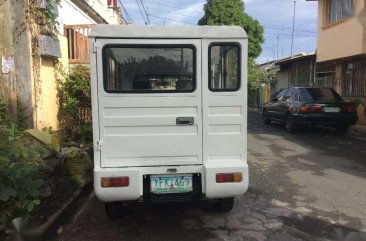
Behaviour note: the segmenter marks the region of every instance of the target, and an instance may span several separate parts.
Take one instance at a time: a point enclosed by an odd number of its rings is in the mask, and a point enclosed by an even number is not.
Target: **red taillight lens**
[[[242,173],[238,172],[240,173],[222,173],[216,174],[216,183],[227,183],[242,182]]]
[[[129,177],[115,177],[111,178],[107,177],[103,177],[101,180],[101,185],[103,188],[112,187],[125,187],[129,186]]]
[[[343,112],[350,113],[357,113],[357,110],[355,106],[344,106],[342,109]]]
[[[313,105],[304,105],[306,106],[301,106],[300,108],[300,112],[305,113],[318,112],[322,112],[323,110],[321,106]]]

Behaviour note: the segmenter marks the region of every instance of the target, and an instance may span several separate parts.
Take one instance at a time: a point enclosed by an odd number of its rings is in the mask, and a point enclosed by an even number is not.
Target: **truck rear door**
[[[152,166],[165,165],[193,165],[202,163],[202,148],[201,59],[201,40],[188,40],[98,39],[96,40],[98,88],[99,122],[99,141],[102,167]]]

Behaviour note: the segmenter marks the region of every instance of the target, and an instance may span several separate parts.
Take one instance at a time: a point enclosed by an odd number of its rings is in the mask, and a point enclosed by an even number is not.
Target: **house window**
[[[355,14],[353,0],[328,0],[328,24],[331,24],[339,21],[345,18],[354,16]]]

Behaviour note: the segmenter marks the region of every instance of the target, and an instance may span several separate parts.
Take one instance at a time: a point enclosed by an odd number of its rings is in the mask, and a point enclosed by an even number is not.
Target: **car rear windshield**
[[[300,100],[303,101],[335,101],[342,100],[342,99],[333,89],[327,88],[303,88],[301,89],[300,90]]]

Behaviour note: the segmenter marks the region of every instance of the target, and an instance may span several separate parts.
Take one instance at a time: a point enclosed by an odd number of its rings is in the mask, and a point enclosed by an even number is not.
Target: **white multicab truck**
[[[131,201],[154,202],[199,200],[214,199],[220,211],[228,211],[232,209],[235,197],[244,194],[248,187],[247,142],[247,53],[248,39],[242,27],[216,26],[178,26],[131,26],[97,25],[89,33],[93,116],[94,160],[94,186],[97,197],[105,203],[106,211],[109,216],[116,217],[125,211],[125,205]]]

